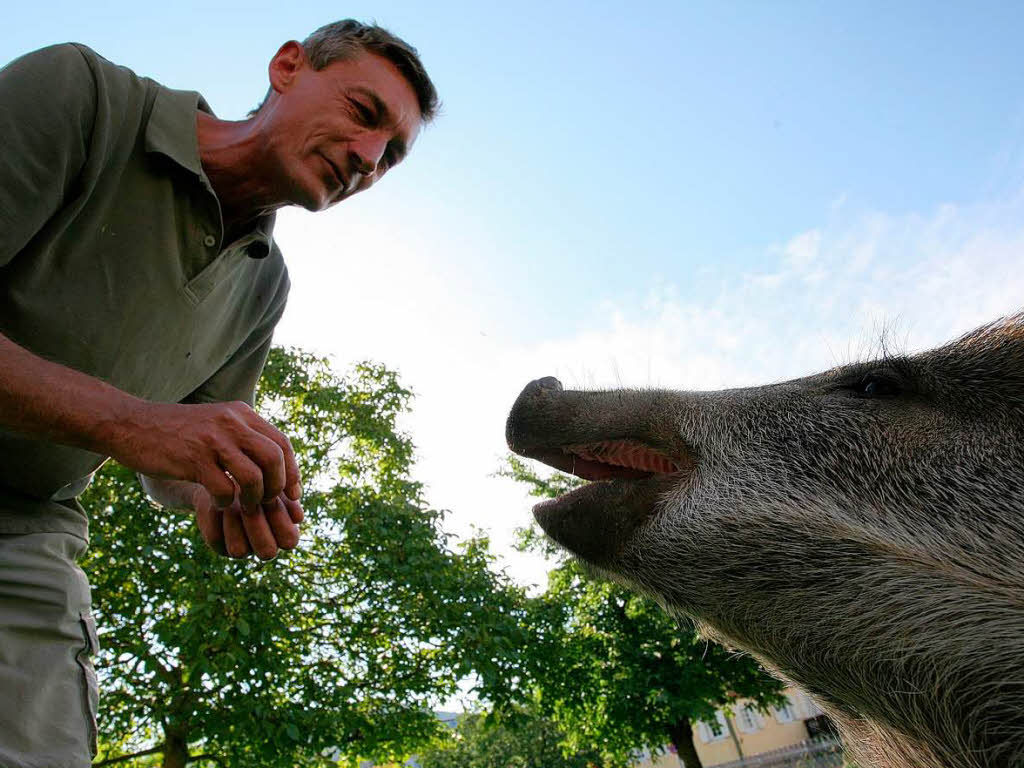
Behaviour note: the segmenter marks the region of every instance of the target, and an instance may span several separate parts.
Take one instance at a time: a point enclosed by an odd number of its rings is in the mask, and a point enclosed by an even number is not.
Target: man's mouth
[[[608,406],[622,408],[619,402],[606,402],[609,393],[565,392],[555,379],[543,379],[526,386],[513,408],[507,423],[507,442],[513,451],[591,482],[556,499],[536,504],[533,515],[551,537],[581,557],[598,565],[613,559],[633,531],[655,514],[663,495],[688,480],[696,471],[696,456],[676,439],[647,433],[642,419],[625,412],[625,421],[608,418]]]

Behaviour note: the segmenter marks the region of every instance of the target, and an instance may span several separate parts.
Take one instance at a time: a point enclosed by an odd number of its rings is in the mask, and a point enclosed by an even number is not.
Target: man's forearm
[[[288,438],[243,402],[184,404],[150,402],[126,393],[98,379],[36,356],[0,334],[0,426],[48,441],[107,455],[140,474],[201,484],[220,507],[230,505],[237,495],[244,509],[251,510],[283,493],[295,501],[301,496],[299,468]],[[170,493],[176,506],[184,491],[179,489]]]
[[[0,426],[28,435],[102,454],[110,454],[112,437],[116,431],[116,425],[142,401],[96,378],[39,357],[0,334]]]
[[[196,493],[201,491],[202,486],[187,481],[156,478],[140,473],[138,477],[143,488],[147,495],[162,506],[171,508],[194,509]]]

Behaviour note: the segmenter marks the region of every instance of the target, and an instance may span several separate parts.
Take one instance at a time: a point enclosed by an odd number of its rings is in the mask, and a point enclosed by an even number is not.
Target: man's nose
[[[377,169],[386,147],[386,138],[372,133],[368,133],[354,141],[351,146],[353,164],[356,172],[364,176],[372,175]]]

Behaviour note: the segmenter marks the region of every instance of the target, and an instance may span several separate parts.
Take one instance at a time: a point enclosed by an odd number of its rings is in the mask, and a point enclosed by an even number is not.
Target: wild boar
[[[864,765],[897,768],[1024,766],[1024,314],[994,323],[937,349],[916,355],[892,355],[769,386],[711,392],[657,390],[567,391],[552,377],[533,381],[519,396],[507,421],[506,438],[511,450],[594,482],[560,498],[537,505],[533,514],[547,533],[597,573],[651,594],[670,612],[692,616],[709,636],[752,653],[770,669],[807,690],[840,725],[848,750]]]

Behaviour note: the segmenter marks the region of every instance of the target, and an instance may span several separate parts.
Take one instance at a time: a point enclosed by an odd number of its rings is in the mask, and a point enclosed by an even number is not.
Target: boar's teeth
[[[669,474],[679,471],[679,466],[673,461],[639,442],[632,440],[611,440],[587,445],[568,446],[563,450],[586,460],[622,467],[660,474]]]

